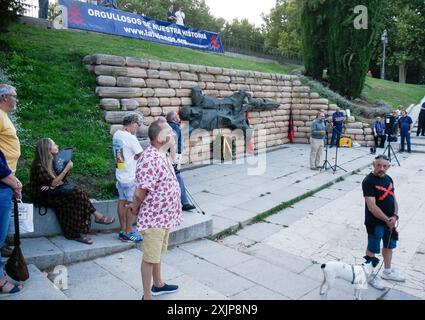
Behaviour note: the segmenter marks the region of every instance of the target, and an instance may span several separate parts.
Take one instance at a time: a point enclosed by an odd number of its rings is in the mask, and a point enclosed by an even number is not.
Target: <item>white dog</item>
[[[320,295],[326,295],[333,285],[336,278],[340,278],[350,282],[354,285],[354,295],[357,300],[361,300],[361,289],[366,289],[369,276],[371,275],[374,269],[379,263],[379,259],[375,257],[371,257],[365,256],[365,262],[360,265],[352,265],[345,263],[337,261],[331,261],[321,265],[322,270],[324,274],[324,279],[320,287]]]

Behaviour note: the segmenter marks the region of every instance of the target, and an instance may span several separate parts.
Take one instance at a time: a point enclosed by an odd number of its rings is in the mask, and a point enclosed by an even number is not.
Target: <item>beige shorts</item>
[[[165,253],[167,251],[169,235],[169,229],[152,228],[142,231],[143,241],[143,261],[150,263],[159,263],[161,259],[161,253]]]

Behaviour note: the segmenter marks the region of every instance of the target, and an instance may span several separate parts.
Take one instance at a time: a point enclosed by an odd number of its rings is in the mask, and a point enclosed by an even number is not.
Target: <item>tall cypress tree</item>
[[[326,34],[328,27],[329,19],[328,19],[326,10],[329,0],[299,0],[300,13],[302,36],[303,53],[304,63],[306,71],[306,75],[310,76],[316,79],[322,79],[323,71],[326,67],[326,55],[327,39]]]
[[[303,49],[306,74],[321,81],[324,68],[328,71],[330,85],[332,89],[349,98],[356,98],[361,94],[372,53],[374,45],[383,29],[380,10],[384,4],[385,0],[299,0],[301,11],[301,19],[303,42]],[[353,9],[358,5],[363,5],[367,7],[368,29],[355,29],[354,22],[356,15]]]
[[[374,46],[380,35],[382,28],[380,17],[380,10],[384,0],[371,0],[367,1],[367,6],[368,24],[367,29],[355,29],[354,22],[356,15],[353,9],[358,5],[365,4],[365,0],[338,0],[333,2],[333,9],[329,13],[329,17],[330,21],[327,36],[327,62],[330,87],[342,95],[351,98],[359,97],[362,92],[369,64],[373,51]]]

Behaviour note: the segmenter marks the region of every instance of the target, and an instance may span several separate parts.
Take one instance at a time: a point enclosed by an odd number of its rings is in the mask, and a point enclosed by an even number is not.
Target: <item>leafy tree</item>
[[[217,32],[220,32],[224,25],[225,20],[221,18],[216,18],[211,14],[209,9],[204,0],[181,0],[177,2],[173,2],[169,0],[157,0],[153,1],[149,0],[118,0],[119,7],[123,10],[137,13],[138,14],[158,20],[166,20],[166,14],[170,5],[174,6],[174,12],[178,11],[179,7],[183,5],[186,18],[185,24],[195,28]]]
[[[23,7],[21,1],[17,0],[0,0],[0,31],[6,31],[7,28],[10,23],[14,21],[18,18],[18,15],[23,13]]]
[[[258,51],[263,51],[264,47],[264,35],[261,29],[252,24],[246,19],[239,20],[235,19],[230,23],[226,23],[221,34],[223,38],[226,42],[238,47]]]
[[[266,25],[265,29],[266,33],[265,45],[266,51],[283,55],[283,56],[294,55],[301,55],[302,48],[301,37],[301,29],[298,3],[294,1],[281,0],[276,3],[276,7],[272,9],[269,15],[263,16]]]
[[[354,23],[357,15],[354,9],[359,5],[363,5],[364,1],[358,0],[299,0],[301,11],[301,17],[303,49],[305,66],[307,74],[318,80],[323,79],[323,71],[327,70],[330,88],[349,98],[355,98],[359,96],[363,88],[365,79],[372,53],[383,27],[381,9],[385,0],[368,0],[367,5],[368,26],[364,29],[355,27]]]
[[[386,18],[386,22],[389,40],[388,47],[388,65],[394,67],[398,68],[398,78],[399,82],[405,83],[409,65],[414,65],[420,68],[421,64],[425,62],[425,1],[421,0],[389,0],[388,4],[390,7],[389,11],[392,15]]]

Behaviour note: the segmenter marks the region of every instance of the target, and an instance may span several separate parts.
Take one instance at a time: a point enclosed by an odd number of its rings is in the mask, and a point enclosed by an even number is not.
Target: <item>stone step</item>
[[[0,301],[3,300],[68,300],[68,297],[60,290],[33,264],[28,264],[28,270],[30,274],[30,278],[24,283],[24,290],[20,293],[12,295],[6,296],[0,295]]]
[[[124,243],[118,240],[116,232],[108,231],[101,233],[96,233],[91,236],[94,243],[91,245],[84,244],[73,240],[68,240],[61,236],[30,238],[21,239],[23,253],[28,263],[31,263],[42,269],[52,267],[63,264],[69,264],[96,258],[135,248],[137,244],[131,243]],[[181,226],[171,231],[170,235],[169,244],[171,246],[210,236],[212,233],[212,217],[193,212],[183,212],[183,218],[184,220]]]
[[[140,265],[142,257],[142,252],[136,249],[94,260],[75,264],[68,266],[68,289],[64,291],[65,295],[70,299],[81,300],[102,300],[106,299],[121,300],[140,300],[143,296],[140,269]],[[179,285],[179,290],[175,293],[156,297],[156,300],[166,300],[170,299],[177,300],[223,300],[227,297],[217,292],[166,263],[162,263],[162,275],[165,282]]]
[[[175,245],[189,241],[209,236],[212,234],[212,217],[206,215],[202,215],[194,210],[190,212],[183,211],[183,225],[174,230],[170,234],[170,245]],[[61,228],[57,220],[55,213],[50,208],[45,215],[41,216],[38,212],[38,208],[34,208],[34,233],[22,234],[22,238],[56,237],[62,234]],[[94,222],[94,217],[92,217],[92,232],[115,232],[120,229],[119,219],[117,213],[117,200],[109,200],[105,201],[93,202],[96,209],[106,215],[114,217],[115,221],[113,224],[107,225],[98,224]]]
[[[22,239],[22,248],[24,256],[27,262],[33,264],[42,269],[89,260],[127,250],[135,248],[136,244],[132,243],[125,243],[118,240],[116,232],[107,234],[98,234],[91,236],[94,243],[91,245],[84,244],[73,240],[66,240],[63,236],[34,238]]]

